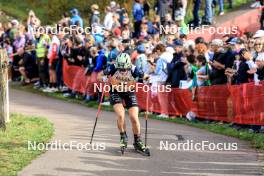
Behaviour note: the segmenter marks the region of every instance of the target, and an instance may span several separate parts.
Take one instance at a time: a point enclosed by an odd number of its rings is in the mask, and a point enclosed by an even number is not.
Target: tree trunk
[[[9,105],[8,85],[8,58],[7,53],[5,49],[0,49],[0,128],[6,129],[6,123],[9,122]]]

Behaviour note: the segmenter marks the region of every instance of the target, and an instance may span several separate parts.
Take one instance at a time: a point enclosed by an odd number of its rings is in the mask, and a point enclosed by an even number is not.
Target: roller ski
[[[141,140],[139,139],[133,144],[134,146],[135,151],[143,155],[144,156],[150,156],[150,153],[149,148],[145,147],[145,146]]]
[[[125,134],[121,134],[120,141],[120,146],[121,154],[123,155],[127,147],[128,139],[127,135]]]

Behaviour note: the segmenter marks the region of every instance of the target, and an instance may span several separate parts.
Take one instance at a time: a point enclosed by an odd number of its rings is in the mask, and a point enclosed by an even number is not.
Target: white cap
[[[223,41],[220,39],[214,39],[213,41],[212,39],[211,45],[222,47],[223,45]]]
[[[15,19],[11,21],[11,24],[16,25],[20,24],[19,23],[18,20]]]
[[[174,54],[175,52],[174,48],[172,47],[167,47],[166,50],[166,52],[169,52],[170,54]]]
[[[260,38],[264,37],[264,30],[258,30],[253,37],[254,38]]]
[[[110,3],[110,7],[113,8],[116,6],[116,2],[115,1],[111,1]]]

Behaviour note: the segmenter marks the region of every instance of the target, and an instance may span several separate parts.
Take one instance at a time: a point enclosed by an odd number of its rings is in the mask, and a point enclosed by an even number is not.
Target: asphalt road
[[[188,175],[219,176],[233,176],[238,175],[243,176],[262,175],[261,163],[259,155],[256,150],[250,148],[249,143],[237,139],[216,134],[192,127],[154,120],[149,120],[149,145],[151,149],[151,157],[145,157],[133,151],[132,142],[133,137],[128,119],[127,121],[129,140],[129,147],[127,153],[122,157],[119,150],[119,134],[116,125],[116,118],[114,113],[110,112],[102,112],[99,120],[94,139],[94,143],[105,145],[105,150],[79,150],[75,147],[70,151],[68,147],[66,150],[49,150],[35,160],[17,175],[22,176],[120,176],[173,176],[177,175],[181,176]],[[62,101],[38,95],[11,89],[10,94],[11,112],[16,112],[29,115],[36,115],[48,118],[55,125],[55,134],[51,142],[70,143],[79,143],[83,145],[89,142],[96,112],[96,109],[90,109],[81,105],[67,103]],[[189,150],[174,150],[175,145],[191,142],[195,144],[204,141],[208,141],[215,144],[220,143],[237,143],[238,150],[234,151],[219,151],[217,150],[209,151],[207,147],[205,151]],[[160,150],[160,143],[168,141],[171,146],[171,150]],[[141,119],[141,126],[144,127],[144,119]],[[98,147],[94,146],[94,149],[103,149],[104,147]],[[87,145],[89,149],[92,147]],[[143,133],[145,128],[142,128]]]

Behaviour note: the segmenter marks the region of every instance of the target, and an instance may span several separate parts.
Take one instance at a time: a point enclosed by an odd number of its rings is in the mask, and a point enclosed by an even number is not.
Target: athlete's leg
[[[125,110],[123,106],[123,104],[119,103],[114,105],[114,110],[117,116],[117,125],[120,132],[120,133],[124,133],[126,131],[125,122]]]
[[[129,107],[128,111],[130,119],[132,126],[132,128],[133,134],[139,136],[140,134],[140,122],[138,116],[139,110],[137,106],[134,106],[130,108]]]

